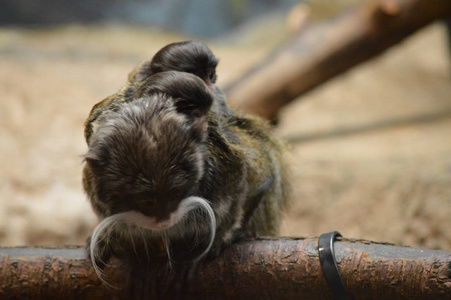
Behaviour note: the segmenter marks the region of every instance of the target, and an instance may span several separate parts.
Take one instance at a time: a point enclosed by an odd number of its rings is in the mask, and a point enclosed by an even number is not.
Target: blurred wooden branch
[[[202,266],[197,274],[193,275],[192,291],[185,294],[187,298],[202,299],[327,299],[331,297],[326,286],[320,267],[317,249],[318,238],[264,238],[233,245],[219,258]],[[335,242],[334,247],[339,268],[351,294],[357,299],[445,299],[451,295],[451,252],[418,249],[368,241],[343,239]],[[39,299],[96,299],[114,296],[114,291],[108,290],[101,284],[90,264],[84,257],[83,247],[29,247],[31,248],[0,248],[0,298]]]
[[[281,108],[299,96],[356,65],[378,55],[390,47],[398,43],[419,29],[434,21],[451,16],[451,0],[381,0],[377,2],[366,2],[360,7],[334,20],[323,23],[304,30],[291,42],[228,86],[224,88],[230,103],[235,107],[246,112],[260,115],[271,120],[275,118]]]
[[[430,113],[423,113],[423,114],[397,118],[380,120],[372,123],[356,125],[347,127],[339,127],[329,130],[317,131],[312,133],[296,134],[282,136],[282,139],[290,143],[302,143],[319,140],[359,134],[391,128],[403,126],[409,126],[439,121],[451,118],[451,107]]]

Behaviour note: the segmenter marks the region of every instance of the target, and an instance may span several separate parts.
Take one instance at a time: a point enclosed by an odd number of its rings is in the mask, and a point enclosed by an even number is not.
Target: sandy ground
[[[429,248],[451,249],[451,101],[450,64],[443,27],[435,25],[427,28],[376,60],[371,61],[328,83],[288,108],[283,115],[279,133],[297,137],[304,135],[312,137],[321,132],[335,132],[342,128],[364,128],[374,123],[380,130],[367,131],[363,130],[358,134],[330,138],[295,144],[292,148],[294,190],[296,201],[283,229],[285,234],[316,235],[333,230],[338,230],[347,236],[387,241],[400,244]],[[384,126],[394,121],[399,121],[399,126]],[[424,122],[418,121],[427,116]]]
[[[295,200],[281,228],[284,235],[315,235],[338,229],[344,236],[379,240],[420,247],[451,250],[451,102],[450,65],[443,28],[436,24],[425,29],[381,57],[357,68],[315,90],[287,108],[282,114],[277,132],[282,137],[309,137],[343,128],[358,128],[370,124],[385,124],[389,120],[407,120],[401,125],[383,126],[379,129],[352,134],[306,140],[292,144],[289,155]],[[87,150],[83,137],[83,123],[93,105],[119,89],[134,66],[151,56],[164,44],[185,38],[153,31],[123,27],[92,27],[70,26],[64,28],[36,31],[0,29],[0,245],[67,244],[82,244],[97,221],[81,188],[81,156]],[[212,41],[210,46],[221,59],[219,70],[219,85],[225,85],[267,54],[274,45],[261,40],[251,42],[229,44]],[[433,116],[420,123],[415,116]]]

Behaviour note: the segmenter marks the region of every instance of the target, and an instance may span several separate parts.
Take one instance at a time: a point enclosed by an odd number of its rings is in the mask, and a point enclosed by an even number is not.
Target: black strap
[[[340,237],[342,236],[339,232],[336,231],[324,234],[319,237],[318,244],[318,249],[321,267],[324,276],[329,289],[333,295],[333,299],[344,300],[348,300],[352,299],[342,278],[336,262],[333,244],[336,237]]]

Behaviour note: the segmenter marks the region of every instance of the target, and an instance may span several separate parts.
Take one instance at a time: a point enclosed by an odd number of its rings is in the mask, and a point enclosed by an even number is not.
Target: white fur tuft
[[[98,252],[98,247],[103,235],[108,235],[108,231],[112,229],[119,224],[135,225],[139,228],[147,229],[158,233],[165,237],[163,240],[167,251],[169,262],[170,264],[169,247],[169,241],[167,237],[167,231],[171,229],[181,230],[178,225],[180,221],[186,218],[191,218],[196,219],[196,215],[189,214],[193,209],[200,208],[206,212],[210,222],[210,240],[207,247],[194,261],[199,261],[208,253],[212,246],[215,238],[216,228],[216,219],[212,208],[208,201],[200,197],[192,196],[182,200],[179,205],[176,211],[171,214],[168,220],[157,222],[154,217],[149,217],[138,212],[132,211],[116,214],[108,217],[104,219],[97,225],[92,234],[91,239],[90,257],[95,271],[99,277],[105,284],[110,285],[103,278],[104,273],[95,262],[100,259]],[[105,238],[108,242],[108,236]],[[105,264],[106,262],[101,262]]]

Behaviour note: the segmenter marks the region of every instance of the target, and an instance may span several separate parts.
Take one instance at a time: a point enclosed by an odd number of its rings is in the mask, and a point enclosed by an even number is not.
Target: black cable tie
[[[336,238],[342,236],[339,232],[335,231],[328,233],[323,234],[319,237],[318,244],[318,249],[321,268],[326,281],[328,287],[333,296],[333,299],[344,300],[351,300],[352,298],[348,291],[340,273],[335,257],[334,249],[333,244]]]

